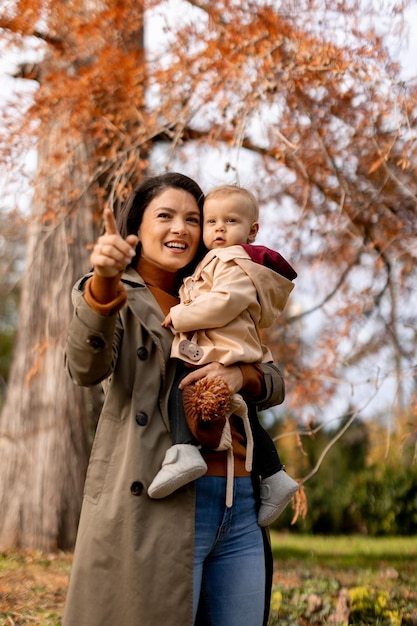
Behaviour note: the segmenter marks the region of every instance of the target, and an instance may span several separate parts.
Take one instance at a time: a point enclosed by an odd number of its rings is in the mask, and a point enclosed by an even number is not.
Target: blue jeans
[[[211,626],[262,626],[263,621],[265,597],[265,559],[262,532],[257,523],[257,515],[251,479],[247,477],[234,478],[233,508],[227,508],[225,504],[226,477],[204,476],[196,481],[196,516],[195,525],[193,619],[195,621],[200,595],[204,605],[204,612]]]

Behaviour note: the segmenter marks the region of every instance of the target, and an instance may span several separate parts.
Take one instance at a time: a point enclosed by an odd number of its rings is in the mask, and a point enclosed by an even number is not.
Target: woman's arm
[[[122,330],[118,322],[119,318],[117,315],[105,316],[100,315],[88,305],[83,295],[81,288],[76,286],[73,293],[74,311],[74,316],[69,326],[65,348],[65,369],[75,383],[82,386],[93,386],[106,378],[112,371],[117,358],[117,348]]]
[[[122,271],[134,256],[138,238],[131,234],[124,240],[118,232],[113,214],[109,209],[105,209],[104,214],[105,233],[98,238],[90,257],[91,264],[94,268],[94,274],[88,279],[81,279],[73,290],[74,315],[69,327],[65,351],[65,369],[74,382],[83,386],[93,386],[106,378],[113,370],[117,357],[117,349],[122,331],[117,313],[126,303],[126,293],[120,282]]]
[[[93,266],[96,274],[106,278],[113,278],[122,272],[131,261],[135,255],[135,251],[138,241],[138,237],[134,235],[130,235],[124,240],[118,232],[114,216],[111,210],[107,208],[103,211],[105,233],[99,237],[93,248],[90,258],[91,265]]]
[[[225,366],[218,362],[212,362],[200,368],[191,370],[189,374],[181,380],[179,387],[181,389],[188,385],[192,384],[203,378],[213,378],[220,375],[228,385],[231,394],[239,392],[241,390],[243,382],[243,375],[239,366],[235,365]]]
[[[193,383],[200,379],[205,377],[212,378],[216,376],[222,376],[228,385],[230,390],[231,394],[239,392],[244,396],[246,400],[257,405],[260,411],[282,403],[285,397],[285,386],[283,376],[278,367],[272,363],[250,364],[232,365],[227,367],[217,362],[213,362],[200,368],[193,370],[181,381],[180,388]]]
[[[263,396],[253,401],[257,404],[258,410],[263,410],[281,404],[285,398],[285,384],[283,375],[279,368],[272,362],[270,363],[263,363],[259,364],[263,371],[263,379],[265,387]]]

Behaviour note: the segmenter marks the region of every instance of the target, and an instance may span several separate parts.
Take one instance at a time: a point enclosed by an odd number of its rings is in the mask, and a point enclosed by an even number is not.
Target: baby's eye
[[[233,223],[234,222],[236,222],[236,219],[234,218],[229,218],[225,221]]]

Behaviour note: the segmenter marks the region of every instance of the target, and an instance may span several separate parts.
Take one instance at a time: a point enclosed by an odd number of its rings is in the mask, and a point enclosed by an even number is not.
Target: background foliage
[[[304,486],[307,493],[308,507],[305,517],[294,520],[294,511],[290,505],[275,524],[275,528],[283,530],[290,527],[292,532],[330,535],[347,534],[361,534],[369,536],[417,535],[417,465],[411,462],[415,444],[415,434],[401,441],[398,434],[391,437],[392,450],[388,454],[385,447],[380,447],[383,437],[379,421],[356,419],[349,429],[336,445],[331,447],[320,465],[320,469]],[[338,431],[338,426],[318,430],[315,434],[299,431],[300,445],[292,450],[287,439],[278,439],[278,447],[289,472],[294,476],[303,476],[308,468],[315,466],[323,450]],[[279,431],[288,429],[288,425],[279,424],[274,427]],[[346,423],[349,419],[349,415],[342,420]]]

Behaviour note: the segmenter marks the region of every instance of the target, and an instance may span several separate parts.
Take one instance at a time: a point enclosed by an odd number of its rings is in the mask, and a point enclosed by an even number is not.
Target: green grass
[[[271,537],[274,559],[274,577],[269,626],[371,626],[417,626],[417,537],[372,538],[361,536],[308,536],[272,532]],[[46,555],[39,552],[16,552],[0,554],[0,626],[37,624],[43,626],[60,626],[72,559],[71,554]],[[344,593],[349,600],[348,618],[344,621],[335,621],[338,605]]]
[[[390,537],[372,538],[364,536],[313,536],[290,534],[279,534],[272,531],[271,537],[274,559],[285,559],[290,561],[302,559],[306,564],[315,564],[334,565],[341,568],[351,567],[353,565],[357,567],[375,566],[379,567],[382,562],[389,564],[393,567],[412,562],[417,564],[417,537]]]
[[[274,579],[269,626],[306,626],[328,624],[348,626],[346,624],[389,626],[417,626],[417,537],[394,537],[372,538],[361,536],[307,536],[291,534],[280,534],[272,532],[271,539],[274,558]],[[347,596],[349,604],[343,621],[336,621],[337,609],[343,598]]]

